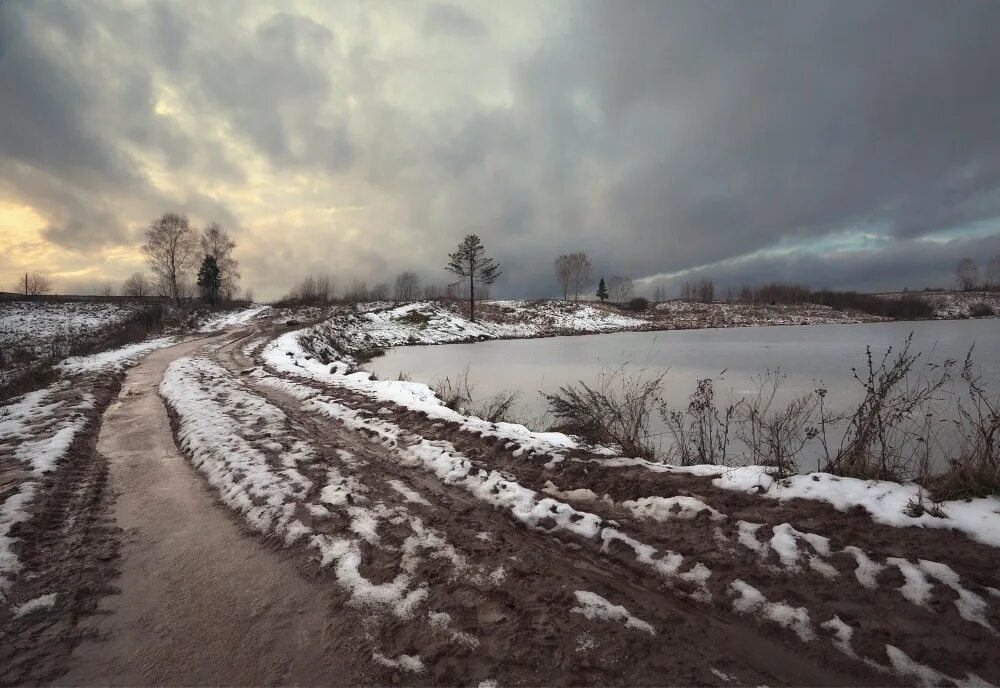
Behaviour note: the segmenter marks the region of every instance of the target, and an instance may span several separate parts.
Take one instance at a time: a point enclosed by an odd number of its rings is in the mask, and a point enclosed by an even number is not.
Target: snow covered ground
[[[994,313],[1000,315],[1000,292],[971,292],[950,291],[946,292],[895,292],[878,295],[886,298],[895,299],[910,297],[916,297],[924,299],[929,302],[934,309],[936,318],[945,319],[958,319],[971,317],[973,308],[976,304],[983,304],[990,307]]]
[[[115,325],[142,310],[144,304],[136,302],[93,302],[87,301],[65,302],[8,301],[0,303],[0,347],[15,344],[28,346],[43,344],[54,339],[89,335]]]
[[[313,333],[317,346],[326,346],[341,355],[352,355],[364,351],[408,344],[438,344],[492,339],[523,338],[573,333],[578,334],[645,329],[647,322],[598,305],[561,302],[496,301],[477,304],[477,321],[471,321],[463,304],[456,302],[419,302],[403,304],[370,304],[337,312],[334,316],[316,327]]]

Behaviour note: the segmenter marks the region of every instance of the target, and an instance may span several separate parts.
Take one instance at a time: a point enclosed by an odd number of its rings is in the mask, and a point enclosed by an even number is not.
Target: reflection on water
[[[625,365],[627,369],[659,374],[665,371],[664,398],[670,408],[683,409],[699,378],[714,378],[718,397],[746,395],[755,388],[754,379],[767,370],[779,370],[787,376],[781,392],[783,401],[810,391],[820,382],[828,389],[827,403],[834,408],[846,408],[860,398],[860,386],[853,378],[851,368],[863,369],[866,364],[865,347],[870,345],[877,359],[891,346],[898,350],[912,331],[912,350],[922,352],[924,360],[939,363],[948,358],[962,360],[973,345],[975,360],[992,392],[1000,391],[1000,319],[717,329],[594,335],[433,346],[399,347],[372,361],[371,367],[380,378],[394,378],[404,371],[414,380],[431,383],[436,378],[459,375],[468,365],[470,382],[476,386],[476,397],[487,397],[507,388],[521,391],[520,404],[531,413],[539,416],[547,407],[539,391],[552,392],[579,379],[593,384],[603,370]],[[665,440],[663,423],[655,417],[650,432]]]

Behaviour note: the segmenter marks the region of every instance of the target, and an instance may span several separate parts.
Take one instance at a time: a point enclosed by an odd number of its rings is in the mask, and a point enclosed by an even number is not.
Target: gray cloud
[[[441,3],[431,3],[426,7],[423,26],[426,34],[431,37],[447,35],[470,39],[479,38],[487,34],[486,26],[478,19],[470,15],[458,6]]]
[[[509,5],[501,22],[487,5],[346,5],[334,15],[261,0],[257,3],[219,2],[198,7],[165,2],[125,9],[115,4],[28,3],[0,5],[0,92],[17,96],[0,98],[0,198],[30,204],[48,220],[47,240],[75,249],[135,241],[134,229],[168,208],[222,221],[238,232],[263,222],[260,214],[303,211],[295,246],[279,217],[244,235],[244,277],[266,296],[278,295],[306,265],[376,281],[397,270],[416,268],[428,280],[445,281],[439,265],[461,235],[476,230],[505,266],[501,295],[524,296],[552,294],[551,260],[562,251],[587,250],[600,272],[646,276],[708,265],[721,279],[757,281],[779,274],[825,286],[917,287],[947,278],[956,250],[991,250],[993,238],[940,244],[919,238],[972,225],[1000,227],[1000,4],[893,0],[861,3],[589,2],[550,7],[544,18],[533,4]],[[860,231],[881,236],[878,248],[832,253],[821,246],[831,235]],[[328,206],[362,208],[333,223],[318,210]],[[740,258],[789,243],[805,247],[766,258]],[[260,198],[263,174],[289,199]],[[397,27],[416,27],[416,40]]]

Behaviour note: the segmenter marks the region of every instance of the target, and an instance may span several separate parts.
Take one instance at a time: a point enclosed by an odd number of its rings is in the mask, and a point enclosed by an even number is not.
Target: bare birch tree
[[[406,271],[397,275],[395,282],[395,296],[398,301],[412,301],[418,298],[419,292],[419,280],[417,276],[414,272]]]
[[[186,278],[191,269],[197,264],[198,242],[186,216],[173,213],[166,213],[151,224],[146,233],[147,242],[141,248],[151,269],[161,280],[164,286],[179,306],[182,294],[189,291]]]
[[[121,289],[122,296],[138,298],[144,298],[150,295],[152,290],[151,286],[143,273],[136,272],[126,279],[123,283]]]

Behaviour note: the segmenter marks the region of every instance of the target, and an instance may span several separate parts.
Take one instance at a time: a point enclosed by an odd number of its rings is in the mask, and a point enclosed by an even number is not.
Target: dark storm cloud
[[[427,280],[443,281],[439,263],[465,232],[478,232],[504,266],[504,296],[553,294],[551,262],[560,253],[585,249],[600,273],[642,277],[705,265],[736,280],[757,281],[780,274],[833,286],[938,284],[950,270],[954,252],[974,244],[917,241],[920,237],[973,224],[1000,222],[1000,2],[899,0],[888,2],[571,2],[564,6],[506,5],[502,23],[474,4],[345,5],[336,12],[281,3],[220,1],[206,4],[0,3],[0,194],[30,204],[48,220],[47,238],[69,247],[134,241],[133,227],[170,208],[237,227],[257,219],[260,185],[241,195],[241,186],[268,173],[275,185],[293,177],[305,191],[270,213],[346,205],[363,209],[341,224],[313,219],[303,229],[318,248],[290,245],[280,226],[243,249],[247,280],[277,291],[295,279],[303,264],[347,266],[373,282],[398,269],[418,269]],[[881,236],[879,248],[835,253],[807,246],[839,233],[861,230]],[[739,260],[786,243],[805,246],[799,251]],[[259,154],[270,169],[251,166]],[[409,44],[399,25],[418,36]],[[228,187],[209,191],[205,181]]]

